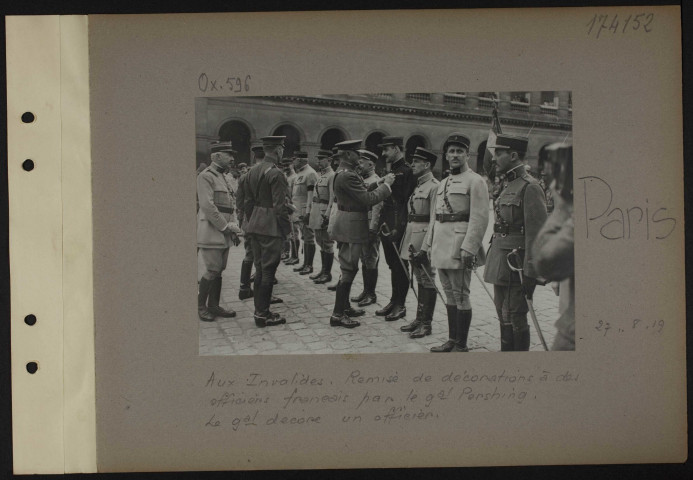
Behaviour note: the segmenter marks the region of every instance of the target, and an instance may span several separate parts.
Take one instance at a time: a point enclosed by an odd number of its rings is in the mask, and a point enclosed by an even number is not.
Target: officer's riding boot
[[[514,337],[513,328],[511,323],[500,323],[500,330],[501,352],[510,351],[514,351]]]
[[[264,285],[257,281],[257,276],[256,279],[254,293],[254,299],[255,307],[254,318],[256,326],[260,328],[265,328],[267,319],[271,319],[271,315],[269,312],[269,297],[271,294],[268,285]]]
[[[295,244],[293,239],[289,239],[288,242],[289,247],[287,257],[282,260],[284,264],[287,264],[294,256]]]
[[[449,329],[449,339],[445,343],[440,346],[430,348],[430,351],[436,353],[447,352],[451,352],[455,346],[457,338],[457,305],[446,305],[448,325]]]
[[[321,263],[321,268],[318,272],[313,274],[308,277],[309,279],[314,281],[321,277],[325,272],[325,255],[323,251],[321,249],[320,253]]]
[[[435,289],[424,288],[419,290],[419,298],[424,297],[422,317],[421,318],[421,323],[417,329],[410,334],[410,338],[421,338],[428,335],[431,335],[432,331],[432,319],[437,299]]]
[[[375,288],[377,281],[378,269],[364,269],[364,273],[365,277],[364,280],[365,284],[364,289],[366,294],[362,300],[357,304],[361,307],[367,306],[376,303],[377,299],[377,296],[375,292]]]
[[[529,351],[530,343],[530,335],[529,326],[525,326],[522,330],[514,331],[514,351]]]
[[[467,341],[472,318],[472,310],[457,310],[457,330],[456,343],[453,352],[468,352]]]
[[[287,265],[294,265],[298,263],[300,261],[298,257],[299,255],[300,244],[300,240],[296,239],[292,241],[292,245],[293,249],[290,258],[284,263]]]
[[[353,302],[359,303],[360,302],[364,299],[368,292],[367,291],[368,279],[367,281],[368,276],[368,272],[365,266],[362,270],[363,288],[362,292],[358,295],[354,297],[349,298]]]
[[[354,311],[349,304],[349,295],[352,284],[340,280],[337,290],[339,296],[341,292],[341,300],[343,308],[343,312],[339,320],[339,325],[333,325],[333,316],[330,320],[330,324],[333,326],[342,326],[346,328],[354,328],[359,326],[360,322],[351,319],[350,316],[359,316],[366,312],[361,311]],[[356,315],[352,314],[356,312]]]
[[[353,283],[347,283],[348,287],[347,292],[345,297],[345,301],[344,316],[352,318],[361,316],[365,314],[365,310],[361,309],[356,309],[352,307],[349,301],[349,296],[352,284]]]
[[[403,332],[413,332],[417,330],[421,326],[424,312],[425,304],[425,291],[422,284],[418,283],[418,298],[417,311],[416,318],[410,323],[399,328]]]
[[[227,318],[236,317],[236,312],[232,310],[227,310],[219,305],[220,301],[222,281],[221,276],[211,281],[208,303],[208,311],[213,315]]]
[[[406,294],[406,290],[408,287],[407,278],[400,278],[396,277],[396,281],[393,285],[394,295],[394,305],[390,313],[384,317],[386,321],[394,321],[406,316],[406,309],[404,305]]]
[[[267,305],[267,313],[269,314],[269,318],[266,321],[266,326],[273,326],[283,324],[287,323],[286,322],[285,318],[280,315],[280,314],[269,311],[270,304],[275,303],[280,303],[281,301],[280,299],[279,302],[273,301],[277,298],[272,295],[273,289],[273,284],[270,284],[267,288],[265,304]]]
[[[313,263],[315,251],[316,247],[315,244],[304,244],[304,264],[303,268],[299,270],[299,275],[305,275],[313,272]]]
[[[334,258],[332,253],[323,253],[323,265],[324,273],[313,282],[316,284],[324,284],[332,281],[332,277],[331,272],[332,267]]]
[[[198,315],[201,320],[207,322],[211,322],[215,320],[215,316],[208,311],[207,306],[207,301],[209,294],[211,283],[208,279],[202,277],[199,284],[198,299]]]
[[[280,298],[273,295],[271,295],[270,298],[270,304],[276,304],[285,302]],[[272,292],[274,287],[273,286],[277,283],[276,276],[276,272],[272,283],[272,287],[271,293]]]
[[[344,317],[345,297],[347,293],[340,278],[336,286],[335,302],[332,315],[330,318],[330,326],[341,326],[342,317]]]
[[[395,304],[397,297],[397,277],[396,273],[394,269],[390,269],[391,278],[392,292],[391,298],[389,302],[386,306],[381,309],[376,311],[375,314],[378,316],[386,316],[390,314],[395,306]]]
[[[242,263],[240,277],[239,299],[242,300],[253,297],[253,291],[251,287],[251,282],[250,278],[253,262],[244,260]]]

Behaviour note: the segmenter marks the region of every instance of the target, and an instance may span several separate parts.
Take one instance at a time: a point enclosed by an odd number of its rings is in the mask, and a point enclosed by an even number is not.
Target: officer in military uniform
[[[283,240],[289,235],[291,228],[287,204],[288,186],[286,178],[276,164],[282,158],[285,136],[271,136],[261,138],[265,157],[251,168],[247,175],[247,190],[250,196],[246,202],[252,202],[251,214],[244,226],[246,234],[251,238],[256,274],[254,284],[255,322],[258,328],[286,323],[285,319],[269,310],[272,294],[274,276],[280,260]]]
[[[294,265],[299,263],[298,252],[299,254],[300,241],[298,237],[298,232],[293,223],[293,211],[292,213],[291,233],[288,239],[289,245],[289,254],[284,261],[284,265]],[[293,186],[297,176],[294,170],[293,163],[293,157],[286,157],[281,160],[280,165],[287,179],[288,189],[288,194],[287,203],[292,204],[292,198]]]
[[[239,243],[238,235],[241,231],[236,220],[234,198],[230,188],[223,176],[233,158],[234,151],[230,142],[216,142],[211,145],[211,165],[197,176],[197,195],[199,203],[197,233],[197,244],[206,269],[199,283],[198,302],[198,316],[203,321],[214,321],[216,316],[227,317],[235,317],[235,312],[223,308],[219,305],[221,296],[222,274],[226,267],[230,245]]]
[[[294,271],[302,275],[313,273],[313,263],[315,251],[315,236],[313,230],[309,228],[310,211],[312,204],[312,200],[314,193],[314,189],[318,179],[317,173],[308,163],[308,156],[307,152],[296,152],[293,161],[296,177],[293,184],[292,195],[292,202],[296,208],[296,212],[291,216],[294,222],[295,230],[300,230],[304,248],[304,264],[300,267],[294,268]]]
[[[361,255],[363,286],[363,291],[358,296],[351,298],[351,301],[357,302],[360,307],[367,306],[376,303],[377,297],[375,290],[377,284],[380,241],[378,233],[381,212],[383,204],[382,202],[374,205],[370,208],[368,213],[369,231],[369,240],[363,247]],[[358,150],[359,155],[358,172],[369,191],[375,187],[380,178],[375,172],[375,164],[378,158],[376,154],[367,150]]]
[[[361,144],[361,139],[337,143],[341,160],[340,165],[341,171],[334,176],[334,191],[337,201],[337,210],[329,228],[329,233],[332,239],[338,242],[341,277],[337,286],[335,303],[333,313],[330,319],[330,326],[357,327],[360,323],[350,318],[349,294],[353,280],[358,270],[358,263],[363,247],[369,242],[368,208],[380,202],[391,194],[391,186],[394,181],[394,174],[388,174],[384,179],[384,183],[369,193],[362,180],[354,170],[359,158],[358,150]]]
[[[391,173],[395,175],[395,181],[392,187],[392,195],[385,200],[381,211],[380,226],[387,225],[390,231],[389,235],[381,233],[384,255],[391,273],[392,294],[389,303],[381,309],[375,312],[378,316],[384,316],[388,322],[404,317],[406,313],[405,302],[409,287],[407,277],[408,262],[404,260],[404,268],[395,247],[401,243],[407,223],[407,203],[416,185],[416,180],[413,175],[411,169],[404,160],[403,137],[384,137],[380,146]]]
[[[443,150],[451,169],[450,175],[441,181],[437,190],[429,227],[421,250],[428,251],[432,267],[436,268],[445,293],[449,338],[444,344],[430,348],[432,352],[468,352],[467,341],[472,318],[472,308],[469,297],[472,269],[476,265],[483,265],[485,258],[482,242],[489,220],[488,189],[485,180],[479,175],[471,170],[468,164],[470,140],[467,136],[460,133],[452,133],[444,144]]]
[[[410,338],[421,338],[432,333],[432,318],[436,303],[435,271],[431,267],[429,262],[416,262],[412,253],[420,252],[425,237],[429,229],[431,217],[431,210],[435,203],[439,182],[433,175],[432,169],[436,162],[438,156],[433,152],[418,146],[412,158],[412,172],[417,181],[417,185],[408,202],[408,221],[403,239],[400,248],[400,255],[402,259],[408,259],[412,256],[414,271],[418,286],[418,301],[416,318],[410,323],[399,329],[404,332],[410,332]]]
[[[322,284],[332,281],[331,271],[334,257],[334,243],[327,233],[327,229],[329,217],[328,210],[329,200],[332,195],[332,179],[335,173],[330,164],[331,151],[320,149],[317,155],[317,162],[320,173],[317,181],[312,199],[312,204],[310,210],[308,226],[314,233],[316,243],[320,247],[321,259],[321,270],[315,274],[308,277],[317,284]]]
[[[491,165],[485,164],[485,169],[491,179],[498,174],[501,187],[498,197],[494,203],[495,217],[494,232],[487,258],[484,277],[485,282],[494,284],[494,300],[500,324],[501,351],[529,351],[530,336],[527,318],[528,308],[518,273],[511,271],[507,263],[507,255],[517,248],[522,264],[526,295],[531,298],[539,276],[535,268],[535,262],[531,247],[540,229],[547,217],[544,193],[538,181],[529,175],[523,162],[527,149],[528,141],[526,137],[503,134],[498,134]]]

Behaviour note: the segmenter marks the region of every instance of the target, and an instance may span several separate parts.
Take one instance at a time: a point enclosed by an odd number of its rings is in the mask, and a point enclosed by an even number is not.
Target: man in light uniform
[[[460,133],[452,133],[444,144],[443,150],[452,172],[438,186],[434,208],[429,228],[421,250],[429,252],[431,265],[437,269],[446,298],[446,306],[449,331],[449,339],[443,345],[430,348],[432,352],[468,352],[467,341],[472,318],[472,308],[469,297],[472,269],[476,265],[483,265],[485,257],[482,242],[488,224],[489,214],[487,185],[481,176],[471,170],[468,164],[470,141],[468,137]]]
[[[320,174],[315,187],[309,219],[308,227],[314,231],[316,244],[320,247],[322,269],[317,273],[308,277],[317,284],[323,284],[332,281],[331,271],[334,257],[334,243],[327,233],[327,225],[329,217],[328,212],[328,207],[332,193],[332,179],[335,173],[330,164],[331,151],[320,149],[317,155],[317,165],[320,170]]]
[[[355,302],[361,307],[370,305],[376,303],[377,297],[375,290],[377,285],[380,239],[378,233],[380,214],[383,204],[384,203],[380,202],[372,206],[368,212],[369,232],[369,238],[367,243],[363,247],[361,255],[363,286],[362,293],[350,299]],[[375,164],[378,158],[376,154],[367,150],[358,150],[359,155],[358,166],[358,172],[362,179],[368,190],[372,189],[372,185],[376,184],[381,179],[375,172]]]
[[[300,230],[304,248],[304,261],[302,266],[292,269],[302,275],[313,273],[313,262],[315,251],[315,239],[314,232],[309,227],[310,212],[315,185],[317,182],[317,174],[313,168],[308,164],[308,156],[307,152],[296,152],[294,156],[293,163],[296,174],[296,179],[294,180],[292,192],[292,203],[296,208],[296,212],[291,216],[294,222],[295,230]]]
[[[288,240],[289,244],[289,254],[284,261],[284,265],[294,265],[300,262],[298,256],[299,253],[300,241],[298,237],[298,229],[292,227]],[[282,169],[287,179],[288,193],[287,202],[292,205],[292,198],[293,186],[297,176],[294,170],[292,157],[286,157],[281,160],[279,165]]]
[[[416,256],[410,252],[410,246],[414,253],[420,252],[425,237],[429,229],[432,209],[435,205],[439,182],[433,175],[432,169],[436,162],[438,156],[433,152],[418,146],[412,158],[412,172],[417,181],[417,185],[408,202],[408,221],[405,233],[400,248],[401,258],[406,259],[412,258],[412,263],[418,286],[418,301],[416,318],[410,323],[399,329],[404,332],[410,332],[410,338],[420,338],[432,334],[432,318],[436,303],[435,272],[428,262],[419,263],[415,261]]]
[[[230,142],[216,142],[211,145],[211,165],[197,176],[197,193],[199,206],[197,228],[197,244],[206,269],[199,283],[198,300],[198,314],[201,321],[212,322],[217,316],[226,317],[235,317],[235,312],[225,309],[219,305],[221,296],[222,274],[226,267],[230,245],[240,243],[237,235],[241,232],[236,219],[234,197],[223,175],[233,160],[234,151]]]

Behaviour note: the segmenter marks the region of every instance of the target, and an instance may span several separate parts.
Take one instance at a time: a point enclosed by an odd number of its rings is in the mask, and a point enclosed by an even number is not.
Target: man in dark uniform
[[[246,202],[252,202],[251,214],[245,226],[245,231],[251,238],[256,274],[254,284],[255,322],[258,327],[271,326],[286,323],[285,319],[269,310],[272,295],[274,276],[280,260],[282,244],[289,234],[291,229],[287,204],[288,186],[286,177],[276,165],[283,156],[285,136],[271,136],[261,138],[265,155],[262,161],[253,166],[247,175],[247,190],[250,196]]]
[[[400,246],[400,254],[402,259],[409,259],[412,254],[410,248],[415,252],[420,252],[425,238],[429,229],[432,209],[435,205],[439,182],[433,175],[432,169],[436,162],[438,156],[433,152],[417,146],[412,159],[412,171],[417,181],[417,186],[410,198],[408,204],[408,221],[404,237]],[[412,260],[414,273],[418,284],[418,301],[416,318],[411,323],[400,328],[402,332],[410,332],[410,338],[420,338],[432,334],[432,318],[436,303],[435,271],[431,267],[429,262],[416,262],[413,255]]]
[[[522,262],[523,274],[525,285],[525,293],[531,298],[539,276],[536,270],[531,247],[540,229],[547,217],[544,193],[538,181],[529,175],[523,162],[527,150],[528,138],[519,136],[498,134],[491,164],[483,165],[489,176],[499,175],[500,192],[494,203],[495,215],[494,232],[487,258],[484,277],[485,282],[494,284],[494,299],[500,324],[501,351],[529,351],[530,336],[527,318],[528,308],[518,273],[511,271],[507,263],[507,254],[516,249]]]
[[[296,211],[292,217],[294,224],[294,231],[300,231],[303,243],[304,255],[304,261],[302,266],[292,269],[302,275],[313,273],[313,263],[315,251],[315,236],[313,230],[309,227],[310,209],[311,209],[315,186],[318,180],[318,176],[314,169],[308,164],[308,153],[300,151],[295,153],[293,161],[294,168],[297,176],[293,184],[292,193],[292,203],[296,207]]]
[[[383,202],[380,223],[388,226],[391,233],[387,235],[381,234],[384,254],[391,273],[392,294],[389,303],[383,308],[375,312],[378,316],[384,316],[388,322],[404,317],[406,313],[405,302],[409,287],[408,282],[408,273],[404,268],[408,268],[408,263],[403,261],[404,267],[394,246],[400,244],[406,228],[407,220],[407,202],[414,190],[416,182],[411,169],[404,160],[403,137],[384,137],[380,146],[391,173],[396,176],[392,188],[392,195]]]
[[[338,243],[341,277],[337,286],[334,310],[330,320],[330,325],[351,328],[359,326],[359,322],[349,318],[349,295],[352,283],[358,270],[358,264],[362,249],[369,239],[368,211],[369,207],[378,203],[391,194],[391,187],[395,178],[393,173],[384,177],[384,183],[369,193],[362,180],[354,170],[360,157],[356,150],[360,148],[361,139],[338,143],[341,171],[334,176],[334,192],[337,199],[337,210],[333,219],[329,226],[329,235]]]
[[[314,231],[316,243],[320,248],[322,268],[319,272],[308,277],[317,284],[323,284],[332,281],[331,271],[334,257],[334,242],[327,233],[327,225],[329,216],[328,207],[332,193],[332,179],[335,173],[330,164],[331,151],[320,149],[317,155],[317,165],[320,171],[319,177],[316,184],[310,210],[308,227]]]
[[[232,192],[224,177],[224,173],[233,159],[234,151],[230,142],[215,142],[210,146],[212,164],[197,176],[197,192],[199,207],[198,213],[197,238],[199,252],[204,262],[206,270],[199,283],[198,302],[198,316],[203,321],[214,321],[216,316],[227,317],[235,317],[235,312],[223,308],[219,305],[222,285],[222,273],[225,269],[231,244],[237,245],[239,241],[237,234],[241,232],[236,221],[234,199]]]
[[[363,289],[362,293],[355,297],[351,298],[351,301],[357,302],[360,307],[366,306],[376,303],[377,297],[375,290],[377,284],[380,241],[378,231],[380,220],[380,213],[383,205],[382,202],[371,207],[368,212],[369,234],[369,240],[363,247],[361,256],[363,285]],[[359,173],[369,191],[376,185],[380,178],[375,172],[375,164],[378,158],[376,154],[367,150],[357,150],[360,155],[359,160]]]

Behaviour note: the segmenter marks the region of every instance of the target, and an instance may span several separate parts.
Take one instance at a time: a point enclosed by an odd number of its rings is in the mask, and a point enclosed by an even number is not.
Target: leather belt
[[[369,211],[368,207],[348,207],[340,205],[338,205],[338,209],[339,211],[348,212],[357,212],[366,213]]]
[[[322,204],[328,204],[329,202],[328,200],[324,199],[314,199],[314,202]]]
[[[409,214],[408,217],[408,222],[423,222],[428,223],[430,220],[430,215],[418,214]]]
[[[219,212],[224,213],[234,214],[234,209],[229,207],[221,206],[217,205],[217,208]]]
[[[469,222],[469,214],[463,213],[453,213],[451,214],[436,214],[436,221],[439,221],[440,223],[453,222]]]
[[[524,226],[520,225],[513,225],[498,223],[494,223],[494,228],[493,226],[494,233],[503,234],[503,235],[514,234],[524,235]]]

